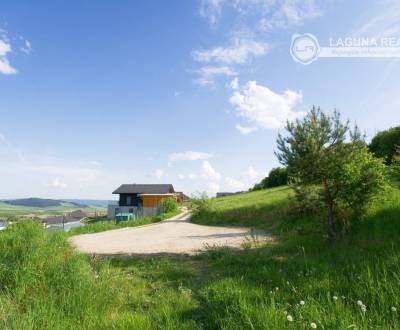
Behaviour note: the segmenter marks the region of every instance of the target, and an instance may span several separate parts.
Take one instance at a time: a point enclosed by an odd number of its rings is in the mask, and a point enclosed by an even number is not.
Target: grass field
[[[331,242],[324,239],[318,219],[294,217],[288,213],[290,190],[285,187],[217,199],[208,214],[201,214],[195,219],[197,223],[243,225],[269,229],[277,239],[264,246],[236,251],[218,248],[196,257],[168,257],[107,259],[93,258],[80,255],[67,244],[65,233],[48,233],[35,224],[28,222],[15,225],[0,234],[0,280],[0,328],[25,329],[75,329],[78,324],[80,328],[95,329],[309,329],[314,325],[319,329],[395,329],[400,327],[400,222],[400,190],[393,189],[381,195],[351,235],[339,242]]]

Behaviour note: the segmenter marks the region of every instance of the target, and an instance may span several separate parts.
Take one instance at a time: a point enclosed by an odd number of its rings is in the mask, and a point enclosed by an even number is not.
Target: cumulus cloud
[[[202,179],[206,181],[208,188],[208,192],[211,194],[216,194],[219,190],[220,188],[221,174],[214,169],[211,164],[207,161],[203,161],[202,164],[201,175]]]
[[[7,42],[7,40],[1,40],[0,38],[0,73],[8,75],[17,73],[16,69],[12,67],[7,57],[7,54],[11,52],[12,50],[10,43]]]
[[[197,50],[192,52],[193,60],[200,62],[214,62],[228,64],[243,64],[249,61],[251,57],[256,56],[264,55],[267,51],[269,47],[266,43],[254,40],[251,38],[246,38],[236,37],[232,39],[232,44],[228,47],[223,47],[219,46],[208,50],[201,51]]]
[[[303,100],[301,91],[296,91],[288,90],[281,94],[275,93],[267,87],[260,85],[255,81],[250,81],[238,90],[234,92],[230,98],[230,102],[235,108],[237,115],[245,119],[250,124],[252,128],[240,126],[236,126],[242,133],[247,134],[256,129],[254,128],[268,128],[272,129],[281,128],[285,124],[286,120],[292,120],[304,115],[304,112],[296,112],[292,109]]]
[[[226,185],[231,189],[236,190],[234,191],[240,190],[244,190],[248,188],[246,184],[246,183],[243,182],[234,178],[228,177],[226,177],[225,180]]]
[[[255,170],[253,166],[249,166],[241,175],[239,179],[234,178],[230,177],[226,177],[224,180],[229,190],[239,191],[242,190],[247,190],[251,187],[258,181],[260,180],[261,176],[261,174]]]
[[[239,88],[239,81],[238,77],[236,77],[232,80],[231,81],[229,85],[231,89],[235,90]]]
[[[168,155],[168,161],[170,164],[174,162],[181,161],[192,161],[208,159],[212,157],[213,157],[213,155],[209,153],[196,151],[184,151],[186,152],[182,152],[172,153]]]

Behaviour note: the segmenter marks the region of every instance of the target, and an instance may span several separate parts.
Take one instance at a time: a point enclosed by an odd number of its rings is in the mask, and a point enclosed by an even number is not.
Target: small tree
[[[173,212],[177,210],[178,210],[178,206],[177,201],[173,198],[169,197],[164,199],[158,204],[158,213],[161,214]]]
[[[277,157],[282,164],[287,166],[288,173],[293,182],[300,187],[315,186],[320,186],[320,195],[327,212],[327,223],[328,233],[331,238],[337,238],[340,226],[336,216],[341,207],[347,207],[358,214],[364,210],[365,206],[383,185],[384,181],[384,166],[380,160],[376,159],[369,153],[357,127],[352,131],[350,131],[348,122],[342,123],[340,115],[336,110],[332,117],[324,113],[318,108],[313,107],[304,119],[286,123],[287,134],[284,138],[280,133],[277,140],[278,148]]]

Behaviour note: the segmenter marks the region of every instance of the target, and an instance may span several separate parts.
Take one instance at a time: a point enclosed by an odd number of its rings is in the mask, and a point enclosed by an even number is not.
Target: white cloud
[[[269,8],[265,8],[262,12],[262,16],[259,22],[259,28],[264,31],[272,30],[278,28],[287,28],[291,26],[301,26],[306,20],[318,17],[322,14],[321,10],[323,1],[309,0],[284,0],[279,2],[275,10],[269,10]]]
[[[258,19],[259,23],[260,30],[269,30],[277,28],[286,28],[292,26],[298,26],[303,24],[306,20],[321,16],[324,9],[330,2],[322,0],[232,0],[228,1],[216,0],[205,0],[200,2],[200,15],[208,20],[212,27],[216,26],[225,9],[229,9],[230,13],[233,12],[236,16],[234,22],[242,25]]]
[[[13,74],[18,73],[16,69],[12,67],[7,57],[7,54],[12,51],[11,46],[6,40],[1,40],[0,38],[0,73],[8,75],[9,74]]]
[[[192,52],[193,60],[200,62],[214,62],[228,64],[244,64],[248,62],[252,56],[258,56],[263,55],[267,52],[269,48],[266,43],[254,40],[251,38],[247,38],[235,37],[232,41],[232,45],[228,47],[216,47],[208,50],[202,51],[197,50]]]
[[[62,182],[57,178],[56,178],[50,182],[47,186],[52,188],[59,189],[63,189],[67,187],[67,184]]]
[[[170,164],[174,162],[181,161],[192,161],[208,159],[213,157],[213,155],[209,153],[202,152],[196,151],[186,151],[184,152],[172,153],[168,155],[168,161]]]
[[[164,175],[164,170],[160,169],[156,169],[154,173],[154,175],[157,179],[161,179]]]
[[[202,176],[207,180],[212,181],[219,182],[221,178],[221,174],[216,171],[211,165],[208,161],[203,161],[202,164]]]
[[[246,190],[247,190],[260,180],[262,175],[255,170],[253,166],[250,166],[241,174],[240,179],[238,179],[230,177],[226,177],[224,180],[229,190],[237,191]]]
[[[204,86],[214,86],[216,77],[221,76],[232,76],[237,74],[235,71],[230,68],[226,66],[222,66],[218,67],[214,66],[204,66],[198,70],[194,71],[198,76],[193,82],[199,85]]]
[[[242,134],[247,135],[253,132],[258,130],[258,127],[252,126],[243,126],[239,124],[238,124],[234,127],[241,132]]]
[[[220,189],[221,174],[214,169],[211,164],[207,161],[203,161],[202,164],[201,175],[202,179],[206,181],[208,193],[215,195]]]
[[[183,180],[187,177],[183,174],[178,174],[178,178],[179,180]]]
[[[252,184],[253,183],[259,178],[260,174],[251,166],[249,166],[243,174],[244,178],[250,183]]]
[[[228,177],[226,177],[225,180],[226,185],[230,188],[237,191],[238,190],[245,190],[248,188],[246,184],[246,183],[243,182],[234,178]]]
[[[231,89],[235,90],[239,88],[239,81],[238,77],[235,77],[230,83],[229,85]]]
[[[199,11],[200,15],[208,20],[210,25],[213,26],[217,23],[218,20],[221,15],[222,5],[222,0],[201,0],[200,5],[200,9]]]
[[[102,164],[103,163],[94,160],[92,161],[90,161],[89,164],[95,166],[101,166]]]
[[[249,82],[233,94],[230,99],[230,103],[235,107],[237,115],[245,119],[253,127],[277,129],[283,126],[287,120],[292,120],[304,115],[304,112],[294,112],[293,107],[302,101],[302,93],[290,90],[285,91],[283,94],[278,94],[274,92],[267,87],[260,85],[258,85],[256,81],[249,81]],[[243,133],[249,133],[249,129],[241,127]]]

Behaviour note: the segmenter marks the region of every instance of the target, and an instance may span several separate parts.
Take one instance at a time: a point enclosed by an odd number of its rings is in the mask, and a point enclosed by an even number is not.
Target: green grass
[[[0,234],[0,265],[0,328],[25,329],[74,329],[78,326],[83,329],[310,329],[312,321],[321,329],[400,329],[400,191],[394,188],[381,196],[370,209],[367,215],[348,237],[338,242],[327,241],[321,233],[321,228],[313,217],[299,218],[288,215],[290,189],[280,188],[217,199],[211,211],[196,218],[196,222],[211,224],[248,225],[259,228],[269,228],[277,238],[265,246],[237,251],[222,248],[211,249],[205,254],[194,257],[104,258],[85,257],[75,252],[66,242],[66,235],[62,233],[48,233],[33,223],[18,223]],[[360,299],[367,308],[365,314],[357,304]],[[288,322],[286,313],[293,317],[293,322]],[[391,311],[392,306],[398,308],[396,312]]]
[[[280,187],[248,193],[244,193],[221,198],[213,199],[212,207],[208,212],[203,212],[192,219],[192,222],[209,225],[227,225],[255,227],[266,229],[270,229],[281,222],[276,220],[282,220],[287,214],[287,210],[289,203],[289,197],[292,193],[291,189],[287,187]]]
[[[118,229],[126,227],[134,227],[154,223],[164,220],[179,214],[182,211],[178,210],[174,211],[151,217],[145,217],[134,220],[124,221],[117,224],[116,225],[115,221],[104,218],[96,219],[98,218],[92,218],[86,221],[84,226],[73,228],[67,232],[69,236],[81,234],[91,233],[95,233],[109,230]]]

